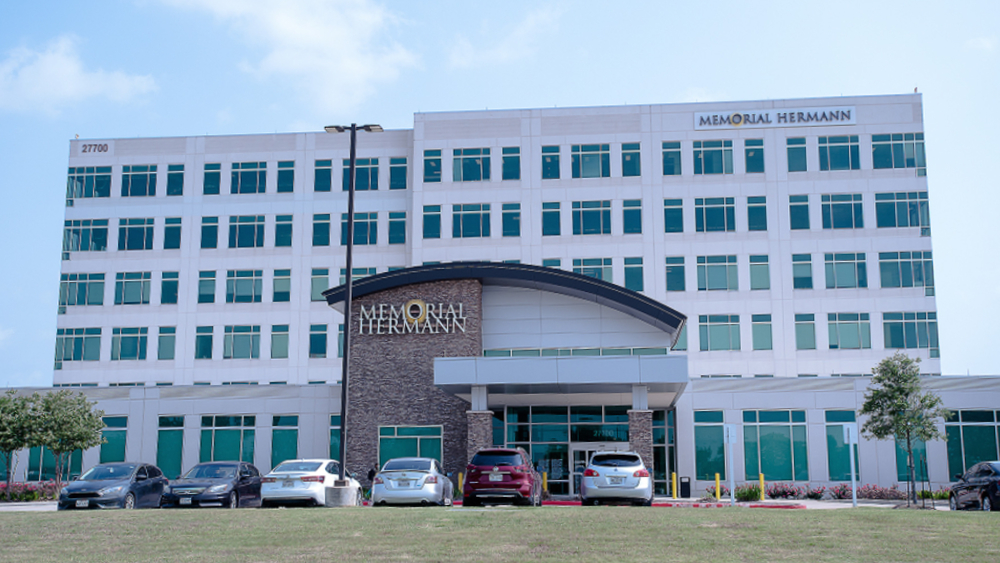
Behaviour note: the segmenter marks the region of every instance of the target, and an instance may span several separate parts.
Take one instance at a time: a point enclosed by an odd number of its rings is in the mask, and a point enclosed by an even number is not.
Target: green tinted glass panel
[[[746,425],[743,427],[744,441],[745,473],[747,480],[752,480],[760,473],[759,442],[758,427],[755,425]],[[745,410],[744,415],[744,420],[746,423],[747,415],[751,413]]]
[[[792,426],[793,445],[794,477],[795,481],[809,481],[807,441],[806,436],[806,426]]]
[[[723,411],[694,411],[694,423],[723,423]]]
[[[926,454],[926,447],[924,442],[920,440],[914,440],[912,444],[913,448],[913,457],[915,477],[918,482],[927,480],[927,474],[926,470],[928,462]],[[908,481],[908,459],[905,440],[895,440],[897,480],[903,482]]]
[[[298,442],[298,429],[277,428],[272,431],[271,467],[275,467],[283,461],[291,459],[296,459],[298,455],[297,440]]]
[[[441,427],[397,427],[397,436],[441,436]]]
[[[966,470],[978,462],[996,460],[998,456],[997,449],[997,434],[996,427],[992,425],[986,426],[980,426],[964,425],[962,429],[963,434],[964,456]]]
[[[827,423],[844,422],[855,422],[856,418],[854,411],[846,411],[830,410],[825,412],[825,419]]]
[[[949,480],[954,479],[956,475],[962,475],[965,470],[963,462],[961,439],[961,427],[956,425],[949,425],[945,426],[949,469]]]
[[[126,457],[126,430],[106,430],[101,433],[106,443],[101,445],[100,454],[100,463],[124,462]]]
[[[199,457],[199,462],[207,462],[212,461],[212,450],[213,430],[201,430],[201,437]]]
[[[442,461],[442,442],[441,438],[421,438],[419,444],[419,456],[422,457],[434,458],[440,462]]]
[[[214,449],[212,461],[238,461],[240,458],[241,437],[242,432],[239,430],[216,430],[214,437]]]
[[[389,460],[401,457],[415,457],[419,455],[419,439],[415,437],[409,438],[391,438],[383,437],[379,439],[379,467],[383,466]]]
[[[340,428],[330,429],[330,435],[329,444],[330,442],[329,456],[331,459],[338,460],[340,459]]]
[[[792,462],[791,433],[791,426],[763,426],[759,426],[761,467],[761,471],[764,475],[766,480],[789,480],[793,479]]]
[[[725,468],[724,441],[723,426],[696,426],[694,434],[696,452],[696,480],[714,480],[717,472],[721,479],[726,479]]]
[[[826,427],[829,479],[832,481],[851,481],[850,462],[850,453],[844,441],[843,434],[843,426],[839,425],[831,425]],[[855,470],[857,478],[860,480],[860,465],[857,446],[855,446]]]
[[[183,430],[159,430],[158,435],[156,464],[168,479],[175,479],[180,476],[182,467],[183,435]]]
[[[536,425],[531,425],[531,438],[532,442],[568,442],[568,426],[564,424],[558,425]]]

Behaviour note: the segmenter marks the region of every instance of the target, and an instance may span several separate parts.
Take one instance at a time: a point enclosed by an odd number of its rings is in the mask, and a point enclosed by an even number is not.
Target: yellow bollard
[[[721,500],[720,479],[720,474],[716,472],[715,477],[715,495],[717,501]]]
[[[678,495],[677,486],[677,477],[676,472],[671,472],[672,494],[672,498],[677,500],[677,493]]]
[[[464,495],[463,490],[464,492],[464,474],[463,472],[459,472],[458,477],[458,489],[460,493]]]
[[[759,475],[760,489],[760,500],[763,501],[765,500],[765,485],[764,474],[760,473]]]
[[[548,492],[547,472],[543,472],[542,475],[542,487],[543,491]]]

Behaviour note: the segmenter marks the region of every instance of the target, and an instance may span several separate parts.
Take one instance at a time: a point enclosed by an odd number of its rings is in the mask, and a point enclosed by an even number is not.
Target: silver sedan
[[[390,504],[436,504],[442,506],[451,506],[453,498],[453,485],[450,479],[443,473],[437,460],[430,458],[397,458],[387,462],[373,480],[372,493],[372,502],[375,506]]]
[[[596,452],[592,457],[582,477],[580,495],[583,506],[615,501],[628,502],[650,507],[653,498],[652,479],[640,456],[633,452]]]

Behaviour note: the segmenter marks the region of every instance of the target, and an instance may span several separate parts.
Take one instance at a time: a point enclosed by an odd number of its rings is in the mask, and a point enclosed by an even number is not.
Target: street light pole
[[[354,210],[355,179],[356,159],[356,142],[357,130],[362,129],[371,132],[382,132],[381,126],[372,124],[359,126],[353,123],[349,126],[325,126],[325,131],[329,133],[350,131],[350,146],[348,192],[346,252],[346,280],[345,297],[343,351],[341,385],[341,412],[339,464],[339,481],[345,482],[346,476],[347,448],[348,407],[348,391],[349,381],[351,318],[353,278],[352,274],[353,266]]]

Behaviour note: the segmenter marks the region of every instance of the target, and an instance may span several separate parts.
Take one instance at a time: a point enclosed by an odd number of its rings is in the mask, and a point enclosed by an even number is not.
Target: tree
[[[32,405],[33,397],[18,396],[16,390],[10,389],[0,397],[0,456],[7,470],[6,479],[6,497],[9,502],[12,481],[16,471],[18,451],[32,446],[33,433],[32,414]]]
[[[915,440],[929,441],[944,438],[936,423],[937,419],[946,417],[951,413],[943,407],[941,398],[930,392],[922,393],[918,364],[920,360],[911,358],[902,353],[898,352],[892,356],[884,359],[872,371],[874,376],[865,394],[865,400],[859,414],[868,416],[862,427],[864,436],[882,440],[892,437],[905,442],[908,462],[908,476],[911,487],[907,502],[915,501],[915,477],[913,455],[913,444]]]
[[[35,403],[36,423],[36,444],[44,446],[52,452],[56,461],[56,489],[61,489],[63,475],[71,453],[78,449],[84,450],[102,444],[104,440],[102,435],[104,411],[92,409],[97,402],[89,402],[83,393],[73,393],[67,390],[41,395]]]

